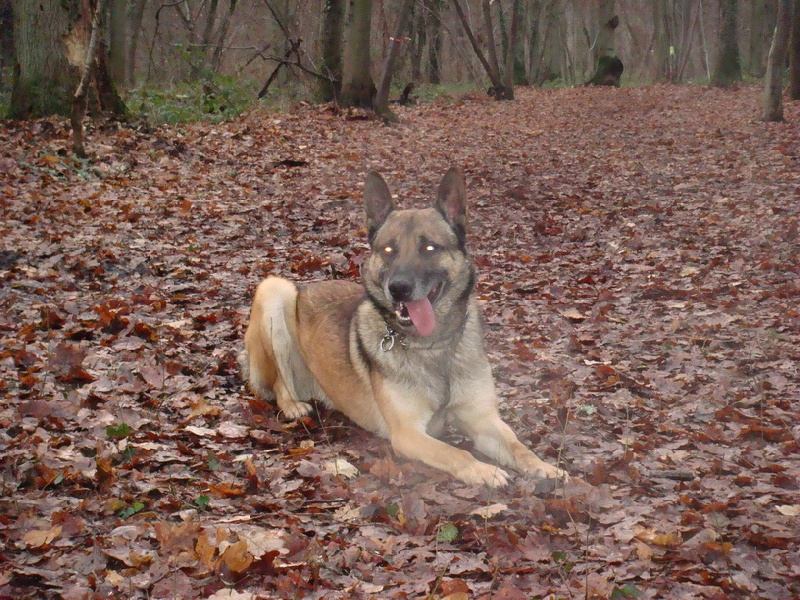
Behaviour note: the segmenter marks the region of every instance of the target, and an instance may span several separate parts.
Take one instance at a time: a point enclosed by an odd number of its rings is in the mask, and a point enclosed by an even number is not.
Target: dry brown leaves
[[[304,107],[291,114],[254,113],[232,124],[160,128],[103,124],[88,132],[94,158],[84,163],[71,158],[64,121],[5,124],[0,132],[0,428],[0,597],[261,598],[285,597],[587,598],[784,597],[800,595],[800,451],[800,260],[800,107],[790,103],[782,125],[758,122],[761,89],[747,86],[731,92],[695,87],[657,86],[643,89],[522,90],[513,104],[472,97],[400,109],[399,126],[348,120],[325,108]],[[365,250],[359,190],[368,168],[381,169],[404,205],[427,203],[442,173],[453,163],[465,169],[469,186],[472,252],[480,271],[479,296],[487,318],[487,342],[508,420],[539,455],[562,460],[578,481],[553,491],[519,479],[503,492],[472,488],[418,465],[394,460],[387,445],[332,414],[290,425],[242,389],[235,363],[252,291],[262,276],[276,272],[300,281],[334,276],[356,278]]]

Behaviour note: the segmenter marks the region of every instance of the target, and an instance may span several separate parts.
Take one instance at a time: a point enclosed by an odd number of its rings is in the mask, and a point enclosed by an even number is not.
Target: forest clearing
[[[68,120],[58,117],[2,124],[0,142],[0,598],[649,598],[800,598],[800,103],[786,102],[784,123],[760,120],[762,86],[728,88],[658,85],[644,88],[517,89],[515,102],[497,102],[480,93],[395,108],[399,122],[389,127],[359,111],[304,105],[289,113],[255,110],[223,124],[150,125],[97,120],[87,125],[87,160],[73,157]],[[397,458],[388,444],[330,411],[289,423],[245,389],[236,364],[254,288],[263,277],[276,273],[297,282],[357,277],[367,248],[361,197],[366,171],[380,170],[403,206],[427,206],[441,177],[451,165],[463,169],[468,189],[468,247],[479,272],[477,288],[503,417],[531,450],[572,474],[569,483],[548,486],[516,476],[505,490],[469,486],[433,469]],[[450,432],[448,442],[470,447]]]

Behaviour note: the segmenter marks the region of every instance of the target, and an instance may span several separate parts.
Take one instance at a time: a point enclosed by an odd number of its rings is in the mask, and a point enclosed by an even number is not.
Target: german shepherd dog
[[[477,450],[494,461],[535,478],[566,477],[565,472],[545,462],[523,445],[499,415],[493,379],[483,344],[482,323],[474,293],[475,272],[466,252],[466,190],[461,172],[451,168],[442,180],[433,207],[398,211],[384,179],[374,170],[367,175],[364,196],[370,252],[362,266],[363,287],[353,282],[333,281],[315,283],[299,288],[285,279],[269,276],[257,288],[239,362],[253,392],[263,398],[276,398],[279,409],[292,420],[312,412],[312,397],[336,408],[364,429],[390,440],[395,453],[447,472],[466,483],[505,486],[510,477],[502,468],[477,460],[471,453],[436,439],[449,421],[473,440]]]

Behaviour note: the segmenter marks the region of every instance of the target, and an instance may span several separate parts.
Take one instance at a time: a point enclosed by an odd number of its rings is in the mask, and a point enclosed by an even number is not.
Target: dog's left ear
[[[464,177],[460,170],[454,167],[448,170],[440,184],[435,207],[449,223],[455,232],[462,247],[465,245],[467,219],[466,212],[466,193]]]
[[[368,239],[371,242],[375,234],[382,225],[388,216],[396,207],[391,195],[390,191],[385,181],[377,171],[372,170],[368,174],[365,183],[364,196],[364,200],[366,215],[366,222],[368,233]]]

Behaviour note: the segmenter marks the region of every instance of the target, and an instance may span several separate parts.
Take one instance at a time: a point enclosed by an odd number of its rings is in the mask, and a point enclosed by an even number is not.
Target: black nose
[[[413,286],[410,281],[403,279],[395,279],[388,284],[388,289],[393,301],[398,302],[406,302],[412,299]]]

